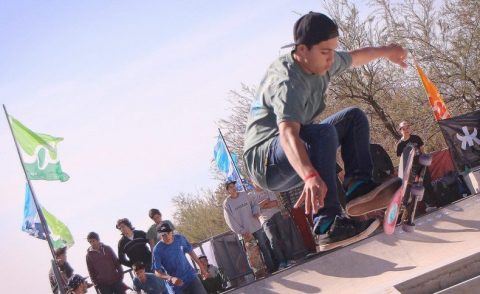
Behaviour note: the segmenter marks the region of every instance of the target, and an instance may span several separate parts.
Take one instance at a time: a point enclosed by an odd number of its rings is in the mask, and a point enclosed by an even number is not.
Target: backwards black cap
[[[314,12],[310,12],[304,15],[299,19],[297,21],[294,26],[294,41],[296,42],[282,47],[283,48],[291,47],[302,44],[309,46],[317,44],[320,42],[328,40],[339,36],[338,27],[334,21],[327,16],[321,13]]]

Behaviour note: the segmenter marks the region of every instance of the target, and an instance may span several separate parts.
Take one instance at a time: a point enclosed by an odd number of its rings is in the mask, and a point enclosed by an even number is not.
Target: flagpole
[[[56,260],[55,251],[50,235],[47,223],[42,210],[40,206],[34,191],[33,187],[29,178],[27,172],[23,163],[24,162],[19,148],[18,143],[14,135],[12,126],[9,117],[5,104],[2,104],[6,117],[15,145],[21,164],[29,188],[36,208],[40,219],[41,224],[45,234],[47,242],[49,246],[53,259]],[[60,272],[54,270],[57,282],[61,294],[65,294],[65,286],[66,286],[62,277],[56,274]]]
[[[234,168],[238,175],[242,186],[245,192],[247,192],[247,190],[242,180],[241,174],[240,174],[232,157],[230,152],[223,135],[219,127],[218,130],[221,137],[230,159],[233,164]]]

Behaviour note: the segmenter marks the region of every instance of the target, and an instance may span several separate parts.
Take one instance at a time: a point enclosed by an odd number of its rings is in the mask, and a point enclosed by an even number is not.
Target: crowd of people
[[[63,284],[67,285],[69,293],[86,293],[88,288],[94,286],[97,292],[103,294],[126,294],[127,292],[153,294],[190,293],[201,294],[214,293],[221,289],[223,282],[218,284],[219,274],[217,267],[208,264],[205,256],[198,257],[187,239],[182,235],[174,232],[174,225],[168,220],[162,221],[162,215],[158,209],[151,209],[148,214],[154,222],[146,234],[143,230],[136,230],[127,218],[118,219],[115,227],[120,231],[122,236],[118,243],[117,253],[109,246],[101,242],[99,234],[91,231],[87,236],[87,240],[90,245],[86,254],[86,263],[91,283],[87,283],[85,278],[77,274],[73,274],[74,270],[67,261],[66,252],[66,247],[55,250],[56,262]],[[131,269],[134,275],[132,288],[124,284],[124,271],[122,266]],[[53,293],[59,293],[59,286],[52,266],[49,277]],[[187,253],[200,269],[198,273],[187,260]]]
[[[293,49],[290,53],[280,56],[270,66],[258,89],[256,97],[251,106],[245,134],[244,160],[247,171],[255,187],[255,191],[247,192],[237,190],[235,181],[227,181],[224,186],[229,195],[223,203],[225,221],[233,232],[239,235],[245,243],[255,241],[259,246],[268,274],[286,268],[295,263],[292,249],[294,236],[289,228],[292,221],[282,210],[275,193],[284,192],[303,185],[303,190],[294,208],[304,207],[305,212],[313,219],[312,231],[317,237],[321,250],[328,250],[348,244],[349,240],[359,240],[358,236],[364,239],[380,225],[377,218],[353,219],[346,214],[339,199],[339,189],[345,192],[345,202],[368,204],[375,209],[384,209],[384,203],[376,203],[375,191],[382,188],[393,174],[393,166],[386,159],[383,148],[370,144],[370,131],[367,117],[363,111],[355,107],[347,108],[319,122],[315,121],[326,107],[325,94],[331,79],[352,67],[358,67],[382,58],[406,68],[407,51],[395,44],[385,46],[361,48],[347,52],[337,50],[339,33],[337,24],[325,14],[310,12],[299,19],[295,24]],[[154,222],[147,232],[135,229],[127,218],[119,219],[116,226],[123,236],[118,244],[118,257],[110,247],[102,243],[98,234],[91,232],[87,237],[90,246],[86,257],[88,270],[93,284],[100,293],[124,293],[128,289],[123,282],[122,265],[133,269],[135,276],[132,289],[138,293],[214,293],[221,289],[218,268],[208,264],[206,256],[197,256],[188,240],[182,235],[174,232],[175,228],[171,222],[163,221],[160,212],[153,208],[148,214]],[[62,258],[59,251],[58,264],[73,293],[82,293],[89,286],[81,276],[72,274],[71,267]],[[424,143],[409,133],[408,123],[402,122],[400,129],[403,136],[397,149],[398,154],[409,141],[421,147]],[[344,165],[343,187],[337,187],[337,175],[336,154],[339,147]],[[374,171],[371,153],[378,154],[377,158],[385,158],[385,173]],[[198,273],[188,261],[187,254],[199,269]]]

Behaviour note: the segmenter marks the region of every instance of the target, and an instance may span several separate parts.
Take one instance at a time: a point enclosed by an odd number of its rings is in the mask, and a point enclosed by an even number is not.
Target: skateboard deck
[[[257,240],[253,239],[245,243],[245,246],[248,262],[256,278],[262,277],[266,275],[266,267],[262,259],[260,248],[259,248]]]
[[[393,234],[398,221],[399,216],[401,215],[402,230],[409,232],[413,232],[415,226],[414,221],[415,214],[418,202],[420,201],[424,194],[423,180],[427,168],[431,163],[431,157],[427,155],[421,154],[417,147],[412,146],[408,146],[402,155],[400,169],[401,167],[399,174],[402,175],[402,185],[395,193],[385,213],[383,224],[383,229],[386,234]],[[408,154],[406,158],[404,156]]]
[[[408,157],[405,165],[401,164],[402,176],[402,184],[400,188],[395,192],[393,197],[391,201],[386,210],[383,225],[384,232],[387,234],[392,234],[395,229],[402,205],[403,200],[406,195],[407,191],[407,186],[409,183],[410,174],[412,169],[415,155],[415,150],[413,147],[408,154]],[[400,162],[403,163],[403,154]]]

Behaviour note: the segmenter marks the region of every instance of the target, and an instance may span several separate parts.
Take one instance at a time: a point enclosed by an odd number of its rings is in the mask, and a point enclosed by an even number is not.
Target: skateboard
[[[432,157],[425,154],[420,154],[419,148],[412,146],[407,146],[403,153],[400,161],[399,174],[402,180],[402,185],[398,188],[386,210],[383,222],[383,229],[386,234],[393,234],[399,218],[402,225],[402,229],[407,232],[413,232],[415,228],[414,220],[418,203],[422,200],[425,189],[423,185],[423,181],[427,168],[431,163]]]
[[[258,241],[254,239],[245,242],[245,246],[248,262],[254,274],[255,278],[260,278],[265,276],[267,272],[266,267],[262,259],[260,248],[258,244]]]

